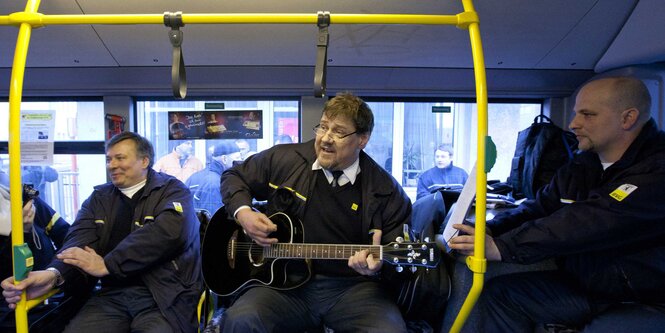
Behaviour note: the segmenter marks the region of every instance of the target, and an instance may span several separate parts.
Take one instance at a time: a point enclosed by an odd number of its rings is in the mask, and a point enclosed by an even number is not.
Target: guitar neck
[[[380,261],[383,257],[382,246],[378,245],[360,245],[338,244],[309,244],[303,243],[299,244],[285,243],[279,243],[263,249],[265,258],[282,258],[305,259],[342,259],[346,260],[357,252],[363,250],[369,250],[367,251]]]

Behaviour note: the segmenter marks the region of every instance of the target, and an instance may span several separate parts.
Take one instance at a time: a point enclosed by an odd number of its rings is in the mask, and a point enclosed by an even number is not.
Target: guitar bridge
[[[235,231],[228,242],[226,254],[227,256],[227,260],[229,265],[231,269],[235,268],[236,251],[237,239],[237,235],[238,231]]]

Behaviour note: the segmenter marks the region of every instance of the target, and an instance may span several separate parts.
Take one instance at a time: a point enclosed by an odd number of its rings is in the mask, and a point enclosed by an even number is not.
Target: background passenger
[[[171,175],[184,182],[193,174],[203,169],[204,167],[202,162],[195,156],[192,141],[188,140],[174,140],[169,142],[169,147],[172,147],[172,152],[162,157],[155,163],[153,168],[157,171]]]
[[[220,191],[220,184],[221,174],[227,169],[233,166],[233,161],[241,161],[240,148],[232,141],[218,144],[213,147],[212,159],[210,165],[204,169],[194,174],[187,180],[186,184],[192,193],[194,202],[194,207],[198,209],[206,209],[212,216],[222,205],[222,197]]]
[[[439,145],[435,151],[435,167],[425,171],[419,176],[417,186],[417,200],[435,191],[448,185],[462,185],[466,182],[468,175],[466,171],[452,164],[453,149],[449,146],[443,145]]]
[[[33,270],[44,270],[55,256],[56,250],[61,248],[66,234],[70,226],[60,215],[38,197],[25,203],[23,210],[23,224],[24,240],[28,245],[32,253],[34,262]],[[0,234],[0,281],[13,275],[12,256],[11,234],[5,235]],[[0,332],[15,332],[15,315],[3,298],[0,301]],[[50,306],[40,306],[29,310],[29,321],[33,322],[54,307]],[[9,190],[0,184],[0,210],[9,206]],[[0,224],[10,224],[10,213],[2,211],[0,215]]]
[[[626,77],[596,79],[584,85],[577,95],[570,128],[577,136],[581,153],[559,170],[551,182],[539,191],[535,199],[526,201],[517,208],[497,216],[487,224],[494,236],[486,236],[486,254],[488,260],[527,264],[550,258],[558,258],[558,270],[551,272],[532,272],[503,275],[490,280],[479,301],[481,317],[484,321],[479,330],[483,332],[531,332],[538,323],[559,324],[576,327],[586,326],[585,332],[649,332],[662,331],[665,323],[665,197],[661,194],[665,186],[665,132],[659,130],[650,115],[651,98],[645,85],[638,79]],[[473,254],[473,226],[455,225],[457,229],[469,234],[452,238],[450,247],[466,255]]]
[[[15,308],[22,291],[26,291],[29,300],[45,294],[54,287],[62,287],[66,290],[90,291],[101,278],[101,289],[95,292],[68,325],[65,332],[127,332],[131,331],[152,332],[195,332],[198,326],[196,308],[202,289],[200,257],[199,223],[194,211],[190,192],[183,183],[172,177],[152,170],[154,152],[150,142],[136,133],[124,132],[115,136],[108,142],[106,150],[107,169],[112,182],[95,187],[91,195],[83,204],[65,240],[64,248],[45,270],[34,271],[16,286],[12,277],[2,281],[3,295],[10,308]]]
[[[275,141],[275,145],[280,144],[293,143],[293,141],[290,135],[284,134],[282,134],[277,137]]]
[[[254,154],[256,154],[256,151],[252,151],[250,145],[248,141],[244,139],[237,139],[235,142],[238,147],[239,147],[241,155],[241,158],[243,161],[248,157]]]
[[[49,195],[46,190],[46,183],[51,183],[57,181],[59,176],[58,171],[50,166],[26,166],[22,168],[22,180],[23,184],[32,184],[40,193],[40,197],[47,201],[50,199]]]

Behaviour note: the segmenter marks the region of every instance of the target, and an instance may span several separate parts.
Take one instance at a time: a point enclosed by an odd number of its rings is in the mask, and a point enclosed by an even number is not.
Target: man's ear
[[[624,110],[621,114],[622,128],[628,130],[626,129],[631,129],[637,122],[639,118],[640,112],[637,108],[631,108]]]
[[[360,143],[359,147],[360,149],[364,149],[368,143],[370,138],[370,133],[359,134],[360,138]]]
[[[142,159],[141,164],[142,162],[142,168],[147,169],[148,169],[149,163],[150,165],[150,161],[149,157],[145,156]]]

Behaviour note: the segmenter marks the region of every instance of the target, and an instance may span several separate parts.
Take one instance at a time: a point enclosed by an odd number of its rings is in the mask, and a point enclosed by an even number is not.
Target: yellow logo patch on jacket
[[[183,213],[183,209],[182,205],[178,202],[173,202],[174,209],[178,212],[181,213]]]
[[[634,191],[638,188],[637,186],[630,184],[623,184],[617,188],[612,192],[610,194],[611,197],[618,201],[622,201],[623,200]]]

